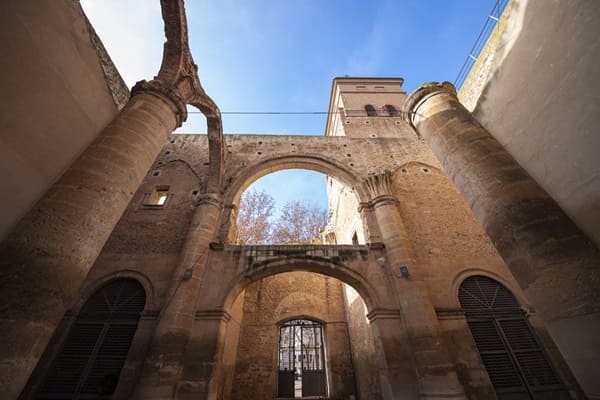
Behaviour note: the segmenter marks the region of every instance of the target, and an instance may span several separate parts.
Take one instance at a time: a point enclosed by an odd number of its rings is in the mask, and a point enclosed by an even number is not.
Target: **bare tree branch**
[[[238,237],[238,243],[242,245],[255,244],[266,244],[270,243],[271,235],[271,219],[273,212],[275,203],[273,197],[265,191],[259,191],[251,189],[244,192],[241,198],[239,211],[237,219]]]
[[[272,239],[272,243],[279,244],[290,243],[312,243],[314,239],[319,237],[320,232],[327,223],[328,215],[327,211],[313,203],[297,201],[292,201],[287,203],[282,207],[281,214],[273,224]]]

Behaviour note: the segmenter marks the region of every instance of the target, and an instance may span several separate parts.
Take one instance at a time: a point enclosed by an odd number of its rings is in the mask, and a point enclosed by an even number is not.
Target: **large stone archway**
[[[200,290],[203,295],[198,299],[193,330],[186,352],[186,360],[177,398],[206,398],[228,396],[222,392],[226,387],[230,387],[234,368],[235,352],[232,348],[237,348],[237,338],[232,338],[231,330],[235,331],[241,313],[236,305],[240,297],[244,297],[244,289],[268,278],[288,273],[301,271],[313,275],[332,277],[356,290],[366,305],[362,318],[374,343],[371,363],[376,363],[376,379],[382,378],[374,391],[380,394],[390,390],[387,377],[403,383],[405,390],[416,390],[418,384],[411,356],[398,357],[402,352],[397,346],[399,340],[406,340],[400,312],[394,300],[393,290],[380,262],[386,251],[378,246],[299,246],[229,246],[212,252],[202,279]],[[301,306],[290,316],[303,315]],[[316,315],[308,311],[307,315]]]

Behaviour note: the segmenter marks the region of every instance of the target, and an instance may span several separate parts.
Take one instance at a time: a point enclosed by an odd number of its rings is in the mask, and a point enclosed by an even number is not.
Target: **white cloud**
[[[157,74],[162,58],[162,45],[165,41],[160,5],[159,1],[137,0],[81,0],[81,5],[116,66],[129,88],[142,79],[150,80]]]

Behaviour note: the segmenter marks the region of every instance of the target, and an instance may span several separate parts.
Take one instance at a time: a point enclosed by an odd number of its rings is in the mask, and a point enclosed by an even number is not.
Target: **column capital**
[[[158,79],[155,79],[151,81],[142,80],[136,83],[132,89],[131,94],[132,98],[139,94],[144,93],[152,95],[161,99],[167,103],[175,114],[177,122],[177,127],[180,127],[187,118],[186,101],[180,94],[177,88],[171,84]]]
[[[199,196],[199,197],[196,204],[197,206],[206,205],[210,205],[220,209],[221,208],[223,207],[223,203],[222,196],[216,193],[206,193]]]
[[[387,170],[378,174],[372,174],[367,177],[364,182],[371,199],[368,205],[374,208],[380,205],[398,203],[393,194],[391,187],[391,172]],[[361,202],[360,207],[364,208],[365,204]]]
[[[459,103],[456,89],[452,83],[448,82],[429,82],[422,85],[412,92],[406,100],[403,107],[402,113],[404,120],[412,126],[415,127],[419,118],[428,117],[427,113],[424,114],[420,108],[425,102],[435,96],[442,95],[446,95],[446,97],[455,100],[454,102]]]

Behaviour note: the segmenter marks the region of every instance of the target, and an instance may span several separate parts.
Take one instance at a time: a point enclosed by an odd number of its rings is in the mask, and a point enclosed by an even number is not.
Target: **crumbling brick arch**
[[[276,155],[239,168],[231,177],[228,184],[224,189],[224,211],[221,217],[219,236],[221,241],[233,242],[235,238],[233,237],[231,228],[235,226],[237,211],[243,191],[254,182],[264,176],[274,172],[289,169],[305,169],[323,173],[341,181],[353,189],[357,196],[360,203],[368,201],[369,196],[362,179],[357,173],[342,165],[334,159],[318,154],[296,153],[292,155]]]

